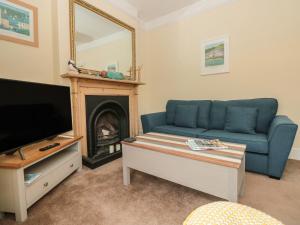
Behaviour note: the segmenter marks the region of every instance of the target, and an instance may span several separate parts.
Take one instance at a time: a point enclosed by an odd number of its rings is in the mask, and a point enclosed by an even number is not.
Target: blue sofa
[[[297,132],[298,126],[286,116],[276,115],[278,107],[278,103],[276,99],[268,98],[262,98],[258,99],[238,100],[223,101],[197,100],[188,101],[180,100],[168,100],[166,107],[166,112],[161,112],[143,115],[141,117],[144,133],[153,132],[157,132],[184,136],[202,138],[213,139],[217,138],[224,141],[245,144],[247,145],[246,154],[246,170],[267,175],[273,178],[280,179],[282,175]],[[245,132],[241,126],[242,131],[228,129],[237,126],[244,125],[248,126],[249,124],[253,126],[250,130]],[[239,110],[237,115],[235,110]],[[197,114],[194,113],[197,109]],[[229,115],[229,109],[231,110]]]

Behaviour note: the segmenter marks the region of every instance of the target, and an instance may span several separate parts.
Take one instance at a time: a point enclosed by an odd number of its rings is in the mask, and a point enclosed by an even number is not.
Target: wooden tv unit
[[[50,141],[46,140],[26,147],[22,150],[26,160],[22,160],[17,154],[5,156],[7,155],[0,156],[0,218],[3,217],[5,212],[15,213],[16,221],[21,222],[25,221],[27,218],[27,209],[73,172],[82,168],[82,160],[80,148],[80,137],[59,136]],[[24,176],[29,173],[37,173],[41,175],[30,184],[25,184],[25,180]],[[54,143],[60,143],[60,145],[46,151],[39,151],[40,148],[47,146]]]

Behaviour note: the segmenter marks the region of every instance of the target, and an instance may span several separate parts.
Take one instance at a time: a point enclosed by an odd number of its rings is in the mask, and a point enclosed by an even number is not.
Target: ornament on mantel
[[[133,71],[131,66],[127,72],[130,74],[127,75],[126,73],[125,78],[127,80],[131,80],[132,79]]]
[[[137,77],[134,77],[134,80],[137,80],[139,83],[141,80],[141,73],[143,66],[144,65],[139,65],[141,66],[138,66],[135,70],[136,73],[135,73]],[[130,68],[127,72],[130,74],[126,76],[130,79],[132,79],[134,74],[133,71],[134,71],[131,66]]]
[[[76,61],[70,60],[69,59],[68,65],[68,69],[69,69],[68,73],[71,74],[79,74],[79,70],[76,65],[75,62]]]
[[[140,82],[141,82],[141,73],[143,66],[144,65],[141,65],[137,67],[136,71],[137,77],[137,81]]]
[[[103,78],[107,78],[107,71],[101,71],[100,74],[101,77]]]

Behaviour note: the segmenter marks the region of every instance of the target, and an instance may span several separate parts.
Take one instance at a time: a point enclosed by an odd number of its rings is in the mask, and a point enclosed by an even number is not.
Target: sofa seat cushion
[[[195,137],[196,137],[200,134],[204,132],[206,130],[202,128],[190,128],[180,127],[169,125],[164,125],[162,126],[158,126],[152,129],[154,130],[151,131],[157,132],[176,135],[182,136]]]
[[[233,133],[228,131],[220,130],[209,130],[199,134],[198,137],[202,138],[213,139],[219,139],[223,141],[244,144],[248,145],[247,146],[246,152],[250,152],[262,154],[268,154],[268,144],[267,135],[259,133],[255,134],[251,134]]]

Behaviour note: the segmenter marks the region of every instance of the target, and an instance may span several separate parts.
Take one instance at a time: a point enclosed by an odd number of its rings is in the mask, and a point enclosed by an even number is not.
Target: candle
[[[110,145],[109,148],[109,152],[110,154],[114,153],[114,145]]]

